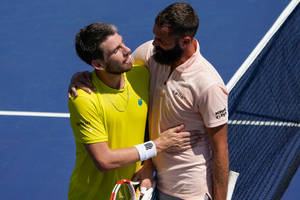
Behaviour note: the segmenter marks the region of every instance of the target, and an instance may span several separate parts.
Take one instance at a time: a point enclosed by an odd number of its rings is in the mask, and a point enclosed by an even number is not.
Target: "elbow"
[[[110,168],[107,166],[99,164],[96,164],[97,169],[101,172],[105,172],[110,171]]]
[[[113,165],[113,164],[108,161],[95,161],[95,164],[97,168],[100,172],[107,172],[117,168],[117,167]]]
[[[116,157],[107,145],[106,143],[94,143],[92,144],[85,144],[85,147],[93,162],[97,169],[101,172],[106,172],[114,169],[117,168],[118,161]]]

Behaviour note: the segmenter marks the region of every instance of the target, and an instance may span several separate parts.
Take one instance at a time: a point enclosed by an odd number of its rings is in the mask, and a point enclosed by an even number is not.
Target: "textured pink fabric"
[[[152,40],[140,46],[133,54],[135,60],[144,62],[150,70],[151,77],[150,88],[149,123],[150,133],[150,138],[154,139],[158,137],[160,133],[170,128],[181,124],[185,124],[185,130],[195,132],[201,136],[201,139],[196,146],[182,153],[169,153],[163,152],[153,159],[158,175],[158,186],[161,191],[167,194],[185,199],[203,199],[206,193],[211,194],[212,183],[211,176],[211,155],[207,132],[205,131],[205,127],[216,127],[226,123],[228,119],[227,101],[228,97],[225,86],[220,76],[214,68],[200,53],[198,42],[197,45],[197,50],[191,58],[176,68],[170,75],[170,67],[158,64],[152,57],[153,51]]]

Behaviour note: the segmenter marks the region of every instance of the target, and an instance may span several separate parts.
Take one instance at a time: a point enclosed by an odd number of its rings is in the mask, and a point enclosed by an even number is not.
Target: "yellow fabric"
[[[149,73],[146,67],[142,66],[134,66],[129,72],[125,73],[125,84],[124,88],[120,90],[112,89],[99,80],[95,71],[92,74],[92,79],[97,91],[90,94],[78,89],[79,96],[69,100],[70,121],[74,134],[76,146],[76,161],[74,170],[71,177],[69,189],[69,200],[105,200],[109,198],[113,188],[117,181],[124,178],[131,179],[136,170],[140,166],[140,162],[135,163],[125,167],[103,173],[98,170],[85,149],[84,144],[102,142],[107,142],[111,149],[130,147],[144,142],[144,137],[147,114],[149,79]],[[116,109],[123,110],[126,108],[125,112],[120,112]],[[128,89],[129,91],[129,100],[128,97]],[[128,98],[128,105],[126,109],[127,102]]]

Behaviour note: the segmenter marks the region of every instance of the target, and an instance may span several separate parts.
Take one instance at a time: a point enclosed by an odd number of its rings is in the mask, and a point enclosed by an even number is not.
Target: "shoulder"
[[[134,60],[134,64],[139,65],[145,65],[147,66],[149,58],[151,57],[153,53],[153,49],[152,40],[150,40],[140,45],[132,54]]]
[[[143,51],[147,51],[152,50],[153,46],[152,44],[153,40],[148,40],[150,41],[145,42],[137,47],[137,49],[133,52],[135,53],[136,52]]]
[[[211,63],[207,61],[204,57],[200,56],[190,69],[187,74],[187,79],[192,87],[198,94],[197,96],[199,96],[203,93],[209,89],[216,88],[221,88],[226,90],[226,87],[221,77],[217,71]]]
[[[77,92],[78,92],[78,96],[77,97],[73,97],[68,100],[68,104],[70,112],[77,110],[77,112],[82,112],[87,110],[96,108],[98,103],[96,102],[98,101],[95,93],[93,92],[90,94],[80,89],[78,89]]]
[[[132,86],[138,86],[142,88],[148,89],[149,82],[150,78],[150,74],[148,68],[145,66],[140,66],[134,65],[130,71],[126,73],[126,76],[128,80]]]
[[[129,75],[133,75],[140,76],[138,75],[147,76],[147,78],[150,74],[148,68],[144,65],[133,65],[132,69],[128,72],[126,73]]]

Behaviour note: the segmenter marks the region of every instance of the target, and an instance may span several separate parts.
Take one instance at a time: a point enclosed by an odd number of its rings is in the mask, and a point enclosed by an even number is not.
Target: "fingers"
[[[68,91],[68,97],[69,99],[73,97],[71,96],[77,97],[78,95],[78,94],[75,87],[70,85]]]
[[[189,134],[185,136],[182,136],[181,141],[182,141],[182,145],[180,146],[186,146],[187,144],[189,145],[193,145],[197,143],[201,140],[201,137],[197,134]]]
[[[179,132],[183,130],[184,129],[184,125],[182,123],[181,125],[168,129],[169,131],[178,133]]]
[[[141,181],[140,188],[144,188],[143,187],[147,189],[152,187],[152,180],[148,178],[144,179]]]
[[[187,132],[180,132],[179,134],[177,133],[176,139],[174,144],[167,149],[166,151],[169,153],[179,153],[187,150],[190,149],[195,146],[199,142],[201,138],[199,134],[195,133]]]
[[[94,85],[92,84],[88,86],[92,91],[96,92],[96,89]]]
[[[92,73],[88,71],[84,71],[82,72],[78,72],[73,75],[71,79],[71,82],[69,88],[69,92],[75,96],[77,96],[77,92],[74,92],[74,89],[70,90],[70,88],[78,88],[82,89],[88,93],[90,94],[91,92],[91,90],[96,91],[96,89],[92,82]]]
[[[179,137],[183,140],[185,141],[194,140],[199,140],[200,136],[201,135],[195,134],[191,134],[188,132],[180,132],[185,134],[183,134],[178,136]]]
[[[71,91],[74,96],[77,97],[78,95],[77,91],[75,87],[71,87]]]
[[[175,126],[176,132],[179,132],[183,130],[184,129],[184,125],[182,124],[180,125],[176,127]]]
[[[90,91],[92,90],[87,87],[81,86],[79,88],[83,90],[89,94],[91,94],[92,91]]]
[[[178,132],[181,137],[187,137],[198,136],[199,134],[194,132],[182,131],[183,132]]]
[[[68,92],[68,98],[71,98],[72,96],[77,97],[78,95],[78,93],[76,87],[74,87],[74,86],[70,88]],[[89,94],[93,93],[91,92],[93,91],[89,88],[81,85],[79,86],[78,87],[78,88],[83,90]],[[94,91],[97,89],[93,89]]]

